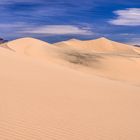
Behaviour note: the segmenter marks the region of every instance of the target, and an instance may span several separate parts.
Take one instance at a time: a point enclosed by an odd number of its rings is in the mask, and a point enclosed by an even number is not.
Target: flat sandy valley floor
[[[101,38],[94,40],[83,41],[74,39],[53,44],[51,44],[32,38],[21,38],[7,43],[1,44],[0,51],[0,119],[0,140],[140,140],[140,48],[112,41],[105,38]]]

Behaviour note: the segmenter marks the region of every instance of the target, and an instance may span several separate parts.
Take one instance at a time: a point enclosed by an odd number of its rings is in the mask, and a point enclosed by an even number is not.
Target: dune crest
[[[5,45],[16,53],[22,55],[29,56],[27,57],[32,57],[36,59],[44,60],[45,62],[47,59],[48,63],[49,61],[55,59],[57,56],[59,49],[58,47],[44,41],[42,41],[38,39],[27,37],[26,38],[22,38],[15,40],[11,41],[6,44]]]
[[[109,39],[103,37],[101,38],[100,38],[93,40],[79,41],[81,40],[70,40],[56,43],[54,44],[62,47],[67,46],[85,50],[90,51],[102,53],[123,53],[127,54],[127,53],[131,54],[136,53],[132,48],[132,47],[133,46],[124,44],[109,40]]]
[[[23,53],[26,54],[31,53],[35,53],[35,51],[39,51],[38,53],[40,52],[39,49],[45,49],[45,47],[50,46],[52,45],[48,43],[37,39],[26,37],[27,38],[22,38],[11,41],[6,44],[8,47],[19,53]]]

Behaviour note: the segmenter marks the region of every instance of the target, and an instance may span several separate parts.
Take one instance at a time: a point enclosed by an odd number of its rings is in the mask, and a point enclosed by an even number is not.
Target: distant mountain
[[[133,46],[140,47],[140,45],[135,45]]]
[[[0,44],[3,43],[7,42],[9,41],[2,38],[0,38]]]

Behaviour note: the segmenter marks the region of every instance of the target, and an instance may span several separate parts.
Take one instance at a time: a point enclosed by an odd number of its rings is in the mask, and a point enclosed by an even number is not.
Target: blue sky
[[[25,37],[28,36],[38,38],[50,42],[55,42],[69,39],[73,38],[82,39],[94,39],[100,37],[106,37],[113,40],[123,42],[135,44],[140,44],[140,0],[132,0],[134,1],[126,0],[92,0],[33,0],[0,0],[0,37],[4,37],[4,38],[9,40],[21,37]]]

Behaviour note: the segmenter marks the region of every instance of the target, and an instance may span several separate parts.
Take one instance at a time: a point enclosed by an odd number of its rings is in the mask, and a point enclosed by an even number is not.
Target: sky
[[[80,40],[95,39],[101,37],[105,37],[110,39],[116,41],[122,42],[130,44],[140,44],[140,0],[79,0],[0,0],[0,37],[4,38],[8,40],[11,40],[22,37],[34,37],[51,43],[69,39],[73,38],[82,39]]]

